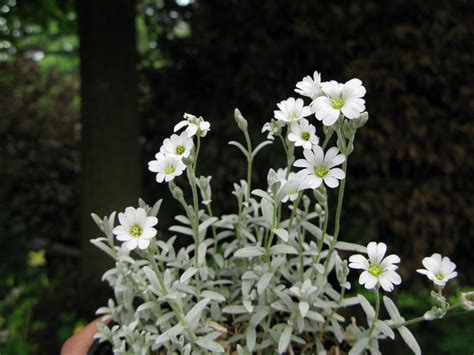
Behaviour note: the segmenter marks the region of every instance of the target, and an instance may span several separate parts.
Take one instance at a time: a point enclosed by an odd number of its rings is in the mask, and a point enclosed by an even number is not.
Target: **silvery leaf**
[[[273,277],[273,273],[267,272],[268,273],[264,273],[257,283],[257,290],[258,294],[262,294],[268,285],[272,278]]]
[[[382,333],[389,337],[389,338],[394,339],[395,337],[395,335],[393,331],[385,322],[381,320],[377,320],[375,323],[375,327]]]
[[[269,314],[269,310],[266,308],[259,307],[254,313],[251,318],[249,323],[251,327],[252,326],[255,327]]]
[[[216,217],[211,217],[206,220],[199,225],[199,233],[202,233],[206,231],[208,227],[215,223],[219,219]]]
[[[265,253],[265,249],[261,247],[253,246],[248,246],[250,247],[245,247],[238,250],[234,253],[234,257],[241,258],[250,258],[264,255]]]
[[[193,230],[190,228],[177,225],[174,225],[169,228],[169,231],[180,233],[186,235],[193,236]]]
[[[249,351],[252,352],[254,349],[256,342],[256,328],[250,325],[247,327],[246,334],[246,345]]]
[[[225,352],[225,349],[219,343],[203,338],[199,338],[196,342],[196,344],[205,349],[211,352]]]
[[[171,340],[172,337],[175,337],[180,334],[184,330],[184,326],[180,324],[178,324],[173,327],[169,329],[162,334],[157,337],[155,341],[155,343],[162,343]]]
[[[391,318],[395,323],[403,323],[404,321],[403,316],[402,318],[396,306],[392,300],[388,297],[387,296],[383,296],[383,300],[385,307]]]
[[[221,302],[223,302],[226,300],[224,296],[218,292],[207,290],[201,292],[201,297],[209,298],[209,299]]]
[[[285,352],[287,349],[290,342],[291,337],[292,333],[292,329],[290,326],[286,326],[282,333],[278,343],[278,352],[281,353]]]
[[[244,314],[249,313],[245,307],[241,305],[231,305],[223,308],[222,311],[223,313],[234,314]]]
[[[375,311],[373,307],[372,306],[363,295],[359,294],[358,296],[359,302],[365,313],[366,313],[367,319],[369,323],[373,321],[375,317]]]
[[[202,312],[205,308],[209,302],[210,300],[209,298],[205,298],[197,303],[186,315],[185,318],[189,325],[192,330],[196,327],[200,317],[201,317]]]
[[[272,202],[273,200],[272,198],[267,192],[260,189],[256,189],[252,191],[252,194],[260,197],[267,200],[268,201]]]
[[[189,279],[197,273],[198,269],[194,267],[191,267],[183,273],[180,278],[180,283],[181,283],[185,284]]]
[[[421,349],[415,338],[408,328],[404,326],[402,326],[398,328],[397,329],[405,342],[415,354],[416,355],[421,355]]]
[[[272,230],[277,236],[285,242],[289,242],[288,241],[289,236],[287,231],[285,229],[281,228],[277,228]]]
[[[358,252],[366,254],[367,252],[367,248],[364,246],[353,243],[338,241],[335,246],[335,248],[340,250],[349,251]]]
[[[272,202],[264,198],[262,198],[261,202],[260,206],[261,204],[262,215],[265,221],[268,225],[268,226],[272,226],[273,225],[273,221],[274,207]]]
[[[303,318],[306,316],[309,309],[309,303],[305,301],[300,301],[299,303],[299,307],[300,313]]]
[[[275,254],[292,254],[297,255],[298,253],[298,251],[293,247],[289,245],[283,244],[279,244],[272,246],[270,249],[270,253]]]
[[[357,341],[349,352],[349,355],[357,355],[362,354],[365,349],[366,349],[369,342],[370,338],[364,336]]]

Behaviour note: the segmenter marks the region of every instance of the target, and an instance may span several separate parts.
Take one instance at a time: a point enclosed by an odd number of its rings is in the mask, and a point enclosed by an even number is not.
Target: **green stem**
[[[374,330],[376,321],[378,320],[380,308],[380,290],[379,292],[380,287],[381,286],[377,285],[374,290],[375,300],[375,316],[372,322],[371,326],[369,330],[369,335],[372,334],[373,330]]]

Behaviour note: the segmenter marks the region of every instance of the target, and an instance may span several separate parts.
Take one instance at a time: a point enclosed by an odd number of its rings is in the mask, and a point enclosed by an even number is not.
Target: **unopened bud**
[[[244,118],[239,109],[236,108],[234,111],[234,116],[236,123],[237,121],[238,126],[242,131],[246,131],[248,126],[247,120]]]

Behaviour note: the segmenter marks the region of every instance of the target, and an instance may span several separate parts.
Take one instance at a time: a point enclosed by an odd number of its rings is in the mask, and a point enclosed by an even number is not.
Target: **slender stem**
[[[326,136],[322,146],[323,151],[324,150],[329,142],[334,132],[334,130],[331,130],[329,134],[327,135]]]
[[[328,212],[329,214],[327,200],[326,200],[323,207],[324,207],[324,220],[321,238],[318,242],[318,252],[317,256],[316,263],[319,263],[321,256],[322,248],[324,244],[324,241],[328,226],[329,219]]]
[[[429,320],[424,318],[424,316],[420,316],[403,322],[402,323],[394,324],[390,325],[391,328],[399,328],[397,327],[405,326],[417,323],[424,321],[429,321]],[[446,311],[447,312],[448,312],[461,306],[461,303],[458,303],[447,308]],[[442,317],[436,319],[446,318],[449,316],[445,316],[447,317]]]
[[[373,320],[369,331],[369,335],[372,333],[375,327],[375,324],[378,319],[379,315],[380,307],[380,290],[379,292],[380,287],[381,286],[377,285],[374,290],[375,300],[375,315]]]
[[[246,201],[249,201],[250,199],[252,180],[252,176],[253,156],[253,151],[250,137],[247,130],[244,130],[244,135],[246,140],[248,156],[247,157],[247,184]]]

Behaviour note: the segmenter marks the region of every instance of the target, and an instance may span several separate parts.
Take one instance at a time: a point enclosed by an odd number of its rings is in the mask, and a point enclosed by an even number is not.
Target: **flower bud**
[[[356,128],[359,128],[365,125],[368,120],[369,116],[367,112],[363,112],[359,117],[353,120],[354,124],[355,124]]]
[[[240,111],[236,108],[234,111],[234,116],[236,123],[237,121],[238,126],[242,131],[246,131],[248,126],[247,120],[243,117]]]
[[[474,310],[474,292],[472,291],[470,292],[465,292],[461,293],[461,306],[465,309],[470,311]]]

